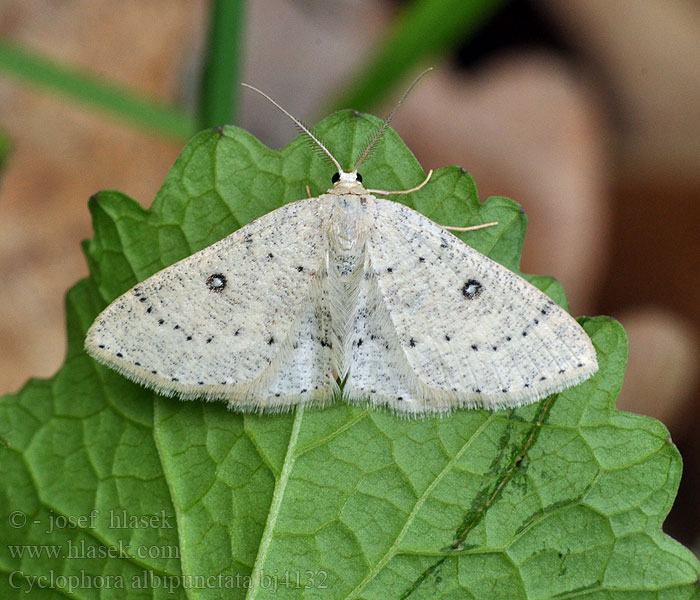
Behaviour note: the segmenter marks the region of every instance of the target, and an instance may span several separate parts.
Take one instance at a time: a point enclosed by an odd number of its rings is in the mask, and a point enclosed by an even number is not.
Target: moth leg
[[[381,195],[404,194],[408,194],[419,190],[427,184],[431,178],[433,171],[432,168],[428,173],[424,181],[417,186],[406,190],[392,191],[388,191],[372,189],[366,190],[370,193]]]
[[[500,223],[496,222],[490,222],[483,224],[478,225],[463,227],[453,226],[441,225],[442,228],[449,231],[464,232],[477,230],[493,226],[496,226]]]

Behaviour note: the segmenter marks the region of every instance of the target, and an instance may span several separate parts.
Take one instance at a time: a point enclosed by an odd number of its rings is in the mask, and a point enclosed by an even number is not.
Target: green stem
[[[0,172],[4,168],[5,164],[10,153],[12,148],[11,142],[9,137],[4,130],[0,130]]]
[[[333,109],[348,108],[368,110],[384,98],[386,94],[420,63],[422,67],[430,66],[430,60],[435,61],[437,55],[453,47],[487,21],[506,0],[414,0],[397,19],[366,68],[361,70],[362,75],[332,103]]]
[[[239,74],[241,47],[241,36],[244,8],[244,0],[212,0],[212,4],[207,51],[202,77],[199,116],[199,124],[201,128],[213,127],[233,122],[236,109],[237,88],[236,84]]]
[[[0,71],[33,84],[37,84],[81,102],[116,115],[134,123],[170,136],[181,138],[188,138],[196,131],[195,121],[187,114],[177,109],[161,105],[130,91],[74,68],[62,65],[5,40],[0,40]]]

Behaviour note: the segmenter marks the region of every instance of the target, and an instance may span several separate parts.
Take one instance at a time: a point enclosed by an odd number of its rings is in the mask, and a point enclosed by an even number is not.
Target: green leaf
[[[28,588],[38,598],[184,598],[202,600],[225,598],[424,599],[442,598],[511,599],[519,598],[660,599],[698,598],[698,563],[690,552],[662,533],[661,525],[673,502],[681,472],[681,459],[661,423],[614,409],[626,362],[626,338],[620,325],[605,317],[581,320],[598,350],[600,372],[586,382],[528,407],[498,412],[462,410],[444,418],[406,419],[381,411],[341,404],[280,415],[242,415],[228,411],[222,403],[186,402],[160,397],[94,362],[81,350],[84,333],[104,305],[140,280],[286,202],[325,191],[333,171],[300,138],[276,153],[239,128],[228,127],[199,133],[181,153],[149,211],[119,192],[102,192],[90,201],[96,237],[85,245],[92,276],[69,291],[67,302],[69,345],[65,364],[52,380],[31,380],[20,393],[0,399],[0,433],[8,445],[0,445],[0,522],[3,598],[25,598]],[[473,179],[457,166],[439,170],[427,186],[403,200],[442,224],[461,225],[498,221],[500,226],[464,234],[462,239],[509,267],[517,270],[526,220],[516,203],[500,197],[479,204]],[[390,130],[362,171],[366,185],[384,189],[409,188],[424,179],[422,169],[395,133]],[[328,117],[315,128],[343,164],[348,166],[379,120],[346,110]],[[547,277],[530,278],[561,304],[565,301],[560,286]]]

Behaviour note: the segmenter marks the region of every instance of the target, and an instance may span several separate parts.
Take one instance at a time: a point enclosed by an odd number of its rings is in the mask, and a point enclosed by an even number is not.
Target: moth
[[[188,399],[224,400],[232,410],[265,412],[284,411],[298,405],[324,405],[339,397],[350,402],[388,407],[399,414],[421,416],[466,407],[496,409],[527,404],[585,380],[597,371],[596,353],[587,334],[569,314],[527,281],[464,243],[440,225],[408,207],[377,196],[415,192],[427,183],[431,174],[418,187],[398,192],[366,189],[358,169],[388,125],[407,92],[350,171],[344,169],[327,148],[304,125],[263,92],[252,87],[278,107],[326,154],[337,170],[326,193],[288,204],[263,216],[216,243],[156,273],[115,300],[97,318],[88,332],[84,346],[90,355],[129,378],[163,394]]]

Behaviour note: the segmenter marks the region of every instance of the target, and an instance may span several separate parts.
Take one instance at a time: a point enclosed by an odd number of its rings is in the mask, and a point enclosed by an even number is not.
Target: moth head
[[[350,171],[338,170],[332,177],[333,187],[327,193],[342,195],[349,194],[361,194],[367,192],[362,184],[363,177],[355,170]]]
[[[336,172],[332,177],[332,183],[335,185],[344,183],[345,184],[359,183],[361,184],[363,180],[362,175],[355,170],[351,171],[347,171],[341,170],[340,172]]]

